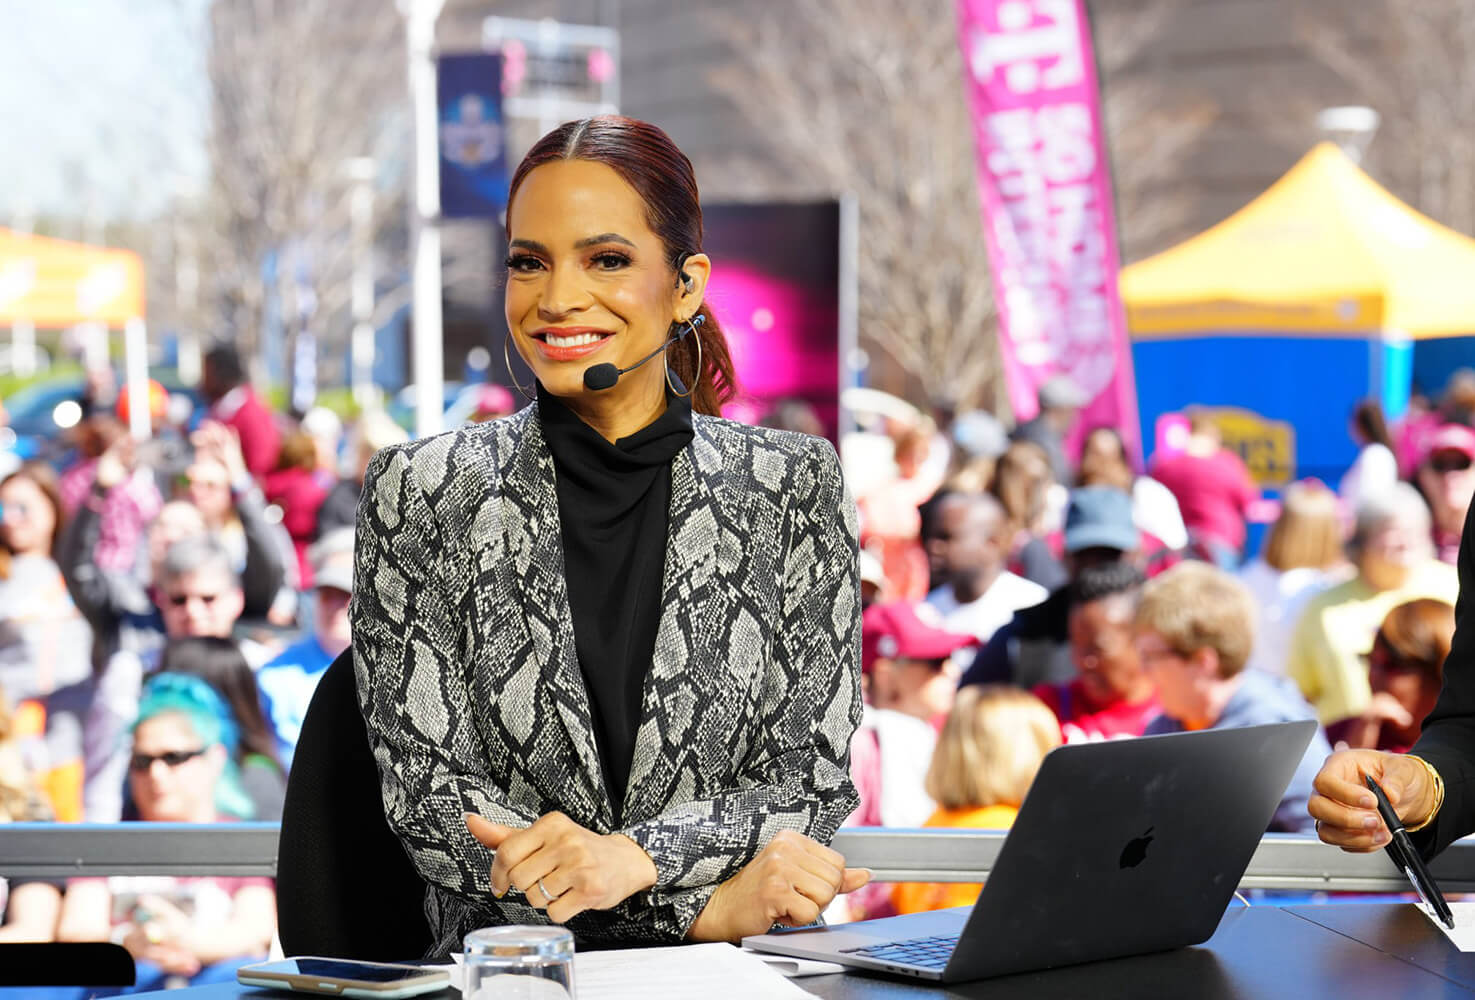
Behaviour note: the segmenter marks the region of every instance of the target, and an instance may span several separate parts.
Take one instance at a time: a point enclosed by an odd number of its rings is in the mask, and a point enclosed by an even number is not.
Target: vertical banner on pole
[[[505,208],[509,179],[505,150],[505,134],[502,111],[502,58],[501,54],[473,54],[443,55],[438,60],[437,77],[441,213],[446,218],[499,218]]]
[[[1049,375],[1065,374],[1092,399],[1082,413],[1079,430],[1107,423],[1121,430],[1131,455],[1140,458],[1138,415],[1130,349],[1118,287],[1119,253],[1092,40],[1083,0],[958,0],[959,26],[977,153],[980,199],[999,316],[999,335],[1007,385],[1015,414],[1022,421],[1037,413],[1036,389]]]

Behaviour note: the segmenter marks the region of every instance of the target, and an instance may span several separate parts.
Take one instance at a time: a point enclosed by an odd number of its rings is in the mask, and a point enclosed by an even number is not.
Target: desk
[[[1213,937],[1202,946],[1042,972],[1017,975],[943,987],[861,974],[809,977],[796,982],[825,1000],[938,1000],[942,998],[1101,1000],[1179,1000],[1185,996],[1205,1000],[1261,1000],[1265,998],[1308,1000],[1425,1000],[1475,997],[1475,955],[1462,955],[1409,904],[1348,904],[1284,908],[1231,906]],[[293,996],[226,984],[165,993],[142,994],[160,1000],[261,1000]],[[455,990],[429,995],[429,1000],[460,1000]]]

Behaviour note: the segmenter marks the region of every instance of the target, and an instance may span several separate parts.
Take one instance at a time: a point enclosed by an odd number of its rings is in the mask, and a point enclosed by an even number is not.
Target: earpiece
[[[680,278],[686,294],[690,294],[694,289],[694,279],[683,270],[680,274]]]

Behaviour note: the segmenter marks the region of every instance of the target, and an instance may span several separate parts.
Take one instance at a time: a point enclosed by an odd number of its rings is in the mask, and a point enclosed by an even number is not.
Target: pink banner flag
[[[983,220],[999,315],[999,333],[1006,380],[1015,414],[1022,421],[1037,414],[1037,386],[1051,375],[1066,374],[1089,398],[1077,431],[1105,424],[1119,428],[1135,461],[1140,459],[1138,414],[1130,350],[1118,288],[1119,259],[1111,186],[1089,23],[1081,0],[958,0],[959,28],[974,127]]]

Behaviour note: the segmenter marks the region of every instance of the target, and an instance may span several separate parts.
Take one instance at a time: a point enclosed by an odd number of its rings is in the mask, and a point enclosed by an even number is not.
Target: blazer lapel
[[[590,801],[599,803],[599,820],[606,829],[612,824],[612,810],[595,744],[591,709],[574,647],[571,612],[567,592],[554,464],[542,432],[535,403],[522,412],[527,414],[523,432],[506,469],[502,484],[503,522],[512,572],[512,584],[522,604],[523,618],[536,661],[549,665],[548,680],[557,715],[578,758],[576,773],[562,775],[564,781],[582,784]],[[568,789],[559,787],[544,789],[551,799],[569,801]]]
[[[641,719],[637,733],[621,819],[627,824],[651,815],[672,800],[671,788],[691,780],[685,773],[693,735],[703,713],[712,707],[708,698],[721,670],[719,623],[726,620],[730,596],[719,559],[724,537],[734,543],[738,537],[723,501],[723,456],[707,423],[694,416],[694,440],[673,460],[670,505],[662,586],[662,606],[652,662],[644,684]]]

